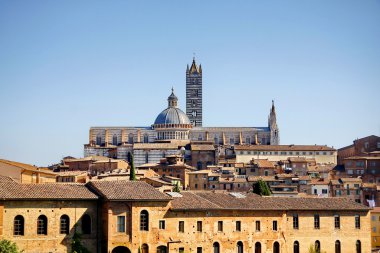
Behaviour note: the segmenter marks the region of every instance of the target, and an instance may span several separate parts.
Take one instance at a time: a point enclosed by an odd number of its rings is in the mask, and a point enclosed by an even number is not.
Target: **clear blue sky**
[[[348,146],[355,138],[380,133],[380,0],[333,0],[307,1],[301,0],[253,1],[19,1],[3,0],[0,4],[0,157],[43,166],[60,161],[63,156],[83,157],[83,144],[88,143],[89,126],[150,126],[157,114],[166,107],[166,100],[173,85],[180,100],[180,107],[185,111],[185,65],[191,62],[194,51],[197,61],[202,64],[204,77],[204,126],[266,126],[272,98],[276,102],[282,144],[325,144],[336,147]]]

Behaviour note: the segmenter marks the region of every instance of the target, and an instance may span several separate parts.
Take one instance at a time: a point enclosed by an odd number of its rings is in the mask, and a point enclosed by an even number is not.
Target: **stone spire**
[[[274,100],[272,100],[272,105],[268,119],[268,127],[270,130],[270,144],[273,145],[279,145],[280,141],[279,134],[279,129],[277,124],[276,113],[274,102]]]

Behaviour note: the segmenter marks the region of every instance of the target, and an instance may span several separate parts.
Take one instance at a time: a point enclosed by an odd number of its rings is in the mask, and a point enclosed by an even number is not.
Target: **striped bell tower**
[[[197,66],[196,62],[194,57],[190,69],[188,64],[187,66],[186,73],[186,114],[190,120],[191,124],[194,126],[202,126],[202,114],[203,116],[202,107],[202,69],[201,65]]]

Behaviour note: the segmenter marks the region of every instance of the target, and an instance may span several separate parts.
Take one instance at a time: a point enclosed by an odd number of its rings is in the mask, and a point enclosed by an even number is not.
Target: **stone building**
[[[218,253],[247,252],[307,252],[310,245],[318,244],[323,252],[333,253],[337,247],[344,253],[370,252],[371,247],[369,209],[348,199],[340,198],[333,199],[327,198],[265,198],[251,193],[195,192],[186,192],[165,194],[148,187],[141,182],[118,182],[112,185],[107,182],[92,182],[89,186],[101,195],[102,221],[104,233],[102,237],[103,252],[136,252],[140,246],[142,253],[151,252],[165,253],[170,252],[214,252]]]
[[[371,135],[358,139],[354,140],[352,144],[348,146],[338,149],[338,165],[342,165],[344,161],[345,158],[357,156],[363,156],[361,155],[367,156],[371,154],[372,153],[376,153],[380,151],[380,136]]]
[[[218,253],[249,252],[271,252],[275,253],[286,252],[306,252],[310,245],[318,244],[323,252],[332,253],[338,248],[342,252],[349,253],[370,252],[371,246],[369,208],[345,198],[283,198],[261,197],[252,193],[247,193],[208,191],[187,191],[179,193],[162,193],[146,183],[138,181],[95,181],[85,184],[28,184],[24,185],[5,179],[0,181],[0,239],[4,238],[14,241],[25,253],[70,252],[72,238],[75,231],[82,234],[81,243],[92,252],[109,253],[125,253],[138,252],[139,247],[143,253],[152,252],[164,253],[169,252],[214,252]]]
[[[26,253],[71,252],[71,248],[72,238],[75,232],[82,234],[81,243],[92,252],[97,252],[97,236],[98,232],[97,223],[97,216],[98,214],[97,203],[98,196],[87,189],[84,184],[55,184],[51,183],[41,184],[19,184],[15,182],[4,182],[3,179],[0,183],[0,239],[7,239],[16,243],[18,247]]]
[[[337,158],[337,152],[334,148],[323,145],[239,145],[235,146],[236,162],[240,162],[249,163],[253,159],[266,159],[277,162],[278,161],[287,160],[292,157],[303,157],[307,159],[315,159],[316,164],[336,164]]]
[[[2,159],[0,159],[0,176],[10,177],[17,182],[26,184],[33,183],[37,183],[56,182],[56,177],[57,175],[47,168],[42,168],[38,167],[28,164],[18,162]]]
[[[186,114],[178,106],[178,99],[173,90],[168,99],[168,107],[159,114],[154,122],[151,126],[137,127],[91,127],[89,133],[89,143],[84,145],[84,156],[105,156],[120,159],[127,159],[129,162],[133,154],[137,160],[135,164],[140,165],[143,163],[156,163],[163,157],[163,153],[174,155],[184,153],[181,149],[191,142],[196,141],[202,141],[209,142],[213,145],[217,156],[220,154],[217,151],[221,146],[224,151],[236,145],[249,144],[263,144],[261,145],[279,144],[279,130],[276,119],[276,113],[274,104],[273,102],[268,119],[268,126],[264,127],[203,127],[202,88],[202,68],[196,64],[194,59],[191,67],[186,69]],[[157,147],[155,148],[149,148],[149,144],[166,143],[172,146],[170,149]],[[148,146],[144,151],[137,151],[144,147],[144,144]]]

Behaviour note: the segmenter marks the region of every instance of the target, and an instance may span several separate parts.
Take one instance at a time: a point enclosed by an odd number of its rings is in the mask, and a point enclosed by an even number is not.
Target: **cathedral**
[[[178,106],[178,99],[173,89],[167,100],[169,105],[159,114],[151,126],[141,127],[91,127],[89,133],[89,143],[84,145],[84,157],[97,155],[120,159],[130,160],[133,154],[134,160],[136,165],[159,162],[161,158],[171,155],[180,155],[186,153],[186,147],[191,143],[206,143],[214,145],[215,150],[224,150],[228,148],[233,150],[234,145],[279,145],[279,129],[276,120],[276,113],[273,100],[268,119],[268,126],[264,127],[203,127],[202,76],[202,69],[201,65],[197,65],[194,58],[191,65],[186,67],[186,113],[181,110]]]

